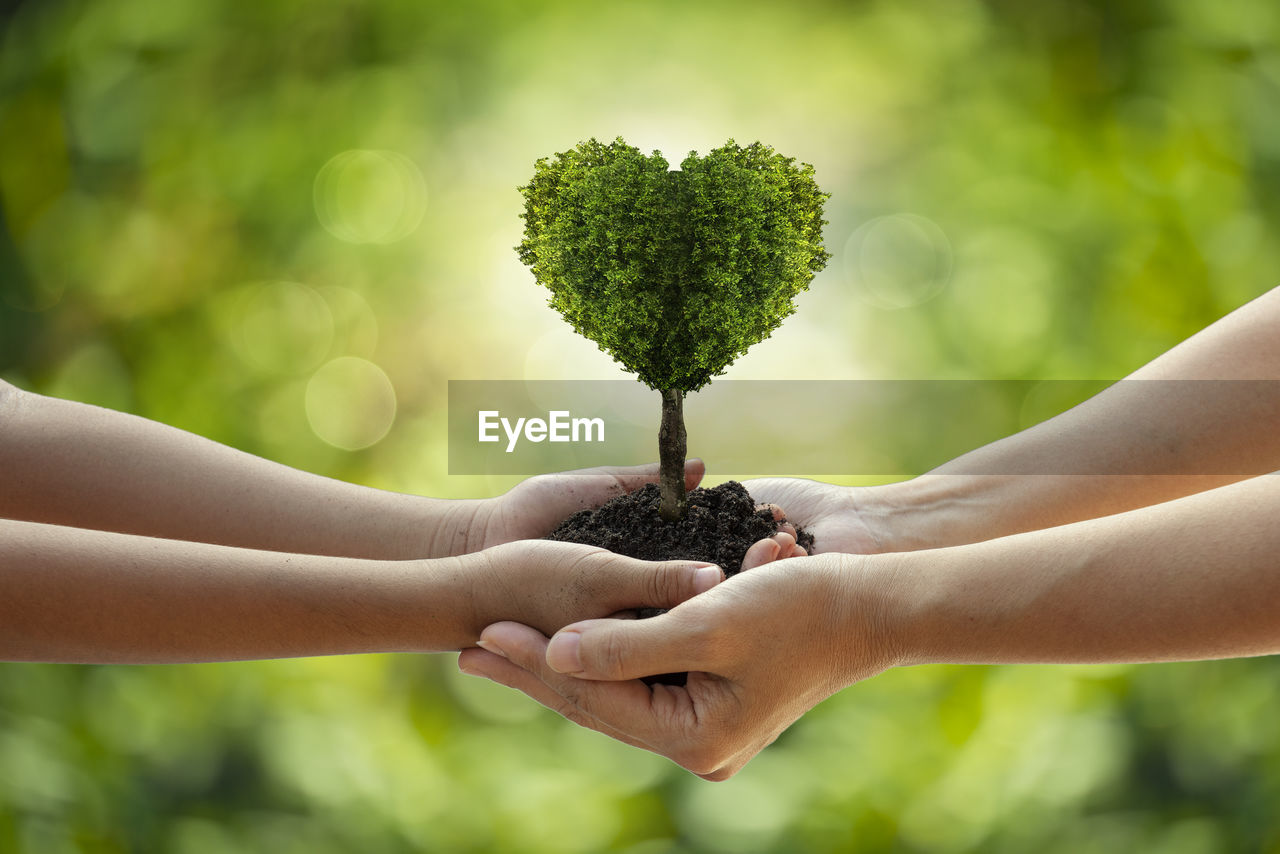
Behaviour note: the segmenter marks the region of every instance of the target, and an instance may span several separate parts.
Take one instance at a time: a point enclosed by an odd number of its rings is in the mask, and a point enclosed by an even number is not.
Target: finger
[[[458,661],[459,669],[466,674],[489,679],[510,688],[520,691],[545,707],[578,725],[588,728],[635,747],[651,750],[650,746],[633,738],[585,713],[552,689],[534,674],[520,667],[504,657],[482,649],[473,648],[461,651]]]
[[[793,546],[791,557],[803,557],[808,555],[807,550],[803,547],[799,545]]]
[[[749,548],[744,556],[741,566],[741,571],[752,569],[769,563],[777,559],[782,545],[773,538],[767,538],[758,541]]]
[[[548,663],[549,641],[540,632],[518,623],[504,622],[485,627],[481,636],[486,648],[501,655],[517,667],[532,674],[570,706],[602,724],[667,755],[666,745],[684,743],[684,733],[696,728],[697,718],[687,691],[673,686],[655,686],[653,690],[638,680],[611,682],[587,681],[556,672]],[[644,621],[617,621],[620,626],[658,621],[662,616]]]
[[[789,534],[793,540],[798,540],[798,535],[797,530],[794,524],[787,520],[784,510],[778,505],[770,503],[762,503],[757,506],[757,510],[768,509],[771,513],[774,521],[777,527],[777,532]],[[789,556],[789,552],[784,549],[783,556]]]
[[[637,608],[630,608],[616,611],[607,615],[607,619],[638,619],[640,610]]]
[[[711,771],[702,773],[695,773],[700,778],[714,782],[722,782],[729,779],[745,767],[750,760],[776,740],[775,738],[757,739],[744,748],[722,762],[717,768]]]
[[[776,504],[766,502],[757,505],[757,511],[766,509],[771,512],[774,521],[780,523],[786,521],[786,515],[784,510]]]
[[[705,463],[699,458],[694,458],[686,460],[684,469],[685,473],[685,484],[686,490],[693,490],[699,485],[705,474]]]
[[[738,732],[742,739],[737,742],[742,746],[734,746],[732,741],[725,752],[708,754],[705,758],[710,761],[706,771],[693,768],[688,769],[703,779],[716,782],[727,780],[743,769],[755,756],[773,744],[787,728],[789,723],[770,730],[752,733],[754,727],[739,728]]]
[[[772,539],[779,544],[779,550],[778,559],[784,559],[793,556],[792,553],[796,545],[795,536],[788,533],[781,532],[773,536]]]
[[[705,730],[717,731],[715,709],[721,708],[714,702],[704,705],[700,724],[707,724],[699,732],[696,745],[682,754],[669,756],[699,778],[711,781],[724,781],[736,774],[757,754],[776,740],[777,735],[760,736],[751,734],[752,726],[735,726],[729,739],[708,739]],[[690,673],[688,683],[690,692],[705,693],[698,689],[713,689],[705,692],[711,696],[724,687],[724,680],[705,673]],[[733,697],[734,716],[741,722],[741,698],[736,691],[729,691]]]
[[[594,467],[565,472],[562,476],[584,476],[592,479],[593,485],[600,489],[617,494],[633,492],[651,483],[657,483],[660,477],[660,466],[656,463],[627,467]],[[691,490],[699,484],[705,473],[705,465],[699,457],[685,460],[685,481],[686,489]]]
[[[648,619],[633,621],[593,620],[577,623],[556,632],[546,649],[546,663],[556,672],[588,680],[619,681],[666,673],[692,671],[716,672],[718,663],[709,654],[708,625],[695,617],[689,619],[678,608]]]
[[[601,583],[610,585],[609,598],[620,607],[642,607],[671,609],[694,596],[709,590],[724,580],[724,574],[720,567],[708,563],[680,561],[650,562],[611,556],[608,572],[597,570],[592,577]]]
[[[795,539],[793,535],[783,532],[779,532],[769,539],[777,544],[779,548],[774,560],[784,559],[790,556],[795,544]]]
[[[560,701],[548,694],[542,695],[564,713],[585,715],[586,724],[665,756],[705,779],[726,779],[742,767],[747,760],[773,739],[760,740],[759,736],[743,736],[725,729],[726,716],[741,715],[742,698],[736,688],[718,676],[705,672],[690,672],[688,686],[653,685],[651,689],[639,681],[593,682],[559,674],[548,665],[550,644],[540,632],[511,622],[492,625],[483,630],[481,639],[486,648],[502,654],[511,664],[536,676]],[[522,681],[532,691],[541,692],[533,683]],[[512,675],[504,669],[495,675]]]

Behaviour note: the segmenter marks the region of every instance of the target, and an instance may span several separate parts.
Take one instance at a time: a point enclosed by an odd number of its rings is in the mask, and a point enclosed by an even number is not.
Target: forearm
[[[387,559],[440,557],[468,551],[467,524],[450,524],[451,517],[474,513],[473,502],[448,502],[366,488],[291,469],[156,422],[92,406],[23,393],[0,384],[0,517],[276,551]]]
[[[1280,653],[1280,620],[1275,619],[1280,598],[1280,476],[1264,476],[1127,513],[966,546],[893,556],[880,612],[895,615],[888,633],[901,663],[1132,662],[1186,660]]]
[[[960,457],[925,476],[881,489],[877,497],[895,549],[925,548],[960,544],[1088,519],[1158,503],[1280,469],[1280,432],[1273,428],[1280,419],[1280,292],[1278,288],[1222,319],[1088,401],[1048,421]],[[893,508],[910,508],[908,513],[892,513]]]
[[[471,645],[481,629],[466,591],[469,558],[405,562],[387,562],[258,551],[0,519],[0,659],[100,663],[167,663],[381,652],[425,652],[456,649]]]
[[[889,494],[876,495],[880,531],[887,550],[906,551],[963,545],[1078,522],[1158,504],[1242,480],[1243,475],[928,475],[879,489]]]

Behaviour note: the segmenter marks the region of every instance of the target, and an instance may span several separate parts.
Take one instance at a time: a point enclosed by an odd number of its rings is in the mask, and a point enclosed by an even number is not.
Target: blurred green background
[[[0,41],[0,376],[27,389],[132,411],[312,471],[386,488],[455,497],[496,494],[512,479],[447,476],[444,397],[447,379],[617,379],[621,371],[563,324],[517,259],[519,193],[535,159],[597,135],[668,155],[758,139],[813,165],[830,199],[826,246],[835,256],[781,330],[729,369],[733,379],[967,378],[1117,379],[1280,279],[1280,6],[1272,0],[766,2],[301,2],[40,0],[6,11]],[[660,759],[574,728],[511,692],[456,675],[452,657],[373,656],[187,667],[0,666],[0,852],[78,852],[629,851],[1179,852],[1280,851],[1279,668],[1273,659],[1139,667],[925,667],[887,674],[825,702],[728,784],[705,784]]]

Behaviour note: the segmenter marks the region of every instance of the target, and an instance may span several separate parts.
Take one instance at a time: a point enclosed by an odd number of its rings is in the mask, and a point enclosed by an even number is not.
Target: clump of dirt
[[[615,498],[596,510],[585,510],[568,517],[546,539],[598,546],[634,558],[653,561],[694,560],[718,564],[729,578],[740,571],[744,556],[752,544],[776,533],[779,526],[768,508],[760,509],[742,484],[731,481],[712,488],[699,488],[688,492],[686,514],[673,524],[662,520],[658,511],[660,497],[658,485],[650,484],[635,492]],[[686,673],[647,676],[645,682],[684,685]],[[810,552],[815,538],[807,532],[797,528],[797,543]],[[638,613],[643,619],[663,613],[661,609],[645,608]]]

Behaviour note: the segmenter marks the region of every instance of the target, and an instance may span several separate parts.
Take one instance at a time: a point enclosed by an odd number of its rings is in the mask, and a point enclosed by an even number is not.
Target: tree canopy
[[[522,261],[531,267],[537,281],[551,291],[550,303],[574,327],[653,389],[695,391],[721,373],[753,344],[768,337],[795,308],[793,301],[830,259],[822,244],[823,204],[827,197],[814,182],[812,166],[781,155],[760,141],[741,148],[733,140],[701,157],[692,151],[674,172],[658,151],[647,156],[620,138],[607,145],[593,139],[536,163],[532,181],[520,189],[525,199],[525,238],[517,248]]]

